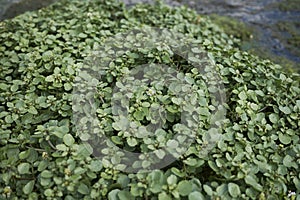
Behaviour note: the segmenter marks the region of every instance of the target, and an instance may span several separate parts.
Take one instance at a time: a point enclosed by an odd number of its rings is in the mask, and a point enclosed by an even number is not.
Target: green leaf
[[[30,172],[29,173],[30,165],[29,163],[22,163],[18,165],[18,172],[21,174],[29,174]]]
[[[49,61],[53,55],[52,51],[45,51],[42,56],[42,59],[45,61]]]
[[[247,175],[245,178],[246,185],[247,184],[253,186],[256,190],[261,191],[263,190],[263,187],[255,180],[256,179],[252,177],[255,175]]]
[[[23,187],[23,190],[24,194],[30,194],[32,192],[35,182],[34,180],[30,181]]]
[[[300,100],[296,100],[296,105],[298,108],[299,110],[300,108]]]
[[[293,160],[294,160],[290,155],[286,155],[283,160],[283,162],[284,166],[288,167],[292,167],[293,165]]]
[[[150,107],[150,103],[148,102],[143,102],[142,105],[142,107]]]
[[[48,167],[49,163],[48,161],[44,160],[40,162],[38,166],[38,171],[42,171],[46,169]]]
[[[45,80],[47,82],[53,82],[54,80],[54,79],[53,75],[50,75],[46,77]]]
[[[96,172],[98,172],[102,170],[103,166],[101,161],[99,160],[93,160],[89,166],[89,169],[90,167],[91,171]]]
[[[131,196],[130,192],[126,191],[119,191],[118,194],[119,200],[130,200],[134,199],[132,195]]]
[[[119,189],[115,189],[111,191],[110,191],[108,195],[108,200],[119,200],[118,195],[118,194],[120,190]]]
[[[291,114],[291,109],[289,107],[285,106],[286,107],[280,106],[279,105],[279,110],[283,112],[285,114]]]
[[[246,100],[247,99],[247,95],[245,91],[243,91],[239,93],[238,97],[242,100]]]
[[[242,59],[242,56],[240,52],[238,52],[234,54],[234,57],[240,60]]]
[[[191,158],[190,157],[183,161],[184,163],[190,166],[196,166],[198,163],[197,159]]]
[[[199,97],[199,102],[198,100],[199,105],[204,107],[207,106],[207,101],[205,97]]]
[[[74,144],[75,140],[71,134],[67,134],[65,135],[64,135],[63,139],[64,143],[68,146],[72,146]]]
[[[173,173],[179,177],[181,177],[181,178],[185,176],[186,174],[186,172],[185,171],[181,171],[178,169],[174,167],[171,168],[172,173]]]
[[[9,87],[10,86],[4,83],[0,83],[0,89],[4,91],[6,91]]]
[[[56,144],[56,149],[62,151],[68,151],[68,147],[66,145],[62,144],[58,144],[57,146]]]
[[[130,138],[132,137],[128,138],[126,139],[128,140],[126,140],[129,146],[133,147],[137,145],[138,143],[136,139],[134,138]]]
[[[169,111],[171,113],[178,113],[178,109],[174,106],[168,105],[166,107],[167,111]]]
[[[176,176],[172,174],[173,175],[171,175],[167,178],[167,182],[169,185],[173,185],[177,184],[177,177]]]
[[[185,81],[189,84],[194,84],[194,79],[193,78],[189,76],[185,76]]]
[[[56,127],[53,131],[53,134],[59,138],[63,138],[63,137],[65,134],[61,129],[57,128]]]
[[[189,194],[188,199],[189,200],[205,200],[206,199],[203,195],[203,194],[198,191],[193,191],[193,192]]]
[[[183,99],[179,98],[172,97],[171,100],[174,104],[179,105],[181,104],[182,100]]]
[[[154,151],[155,155],[160,159],[163,159],[164,158],[166,154],[164,150],[160,149]]]
[[[204,191],[208,194],[206,195],[212,196],[213,195],[213,191],[211,187],[207,185],[203,185],[203,187]]]
[[[274,124],[278,122],[279,118],[277,114],[272,113],[272,114],[269,115],[269,120]]]
[[[190,71],[194,74],[198,74],[199,73],[197,68],[194,68]]]
[[[189,195],[192,191],[192,183],[186,180],[179,182],[178,187],[177,185],[177,189],[179,193],[181,196],[185,196]]]
[[[72,88],[72,84],[68,83],[66,83],[64,84],[64,88],[66,91],[70,91]]]
[[[197,109],[199,109],[199,114],[203,116],[209,116],[210,114],[209,110],[207,110],[209,109],[205,107],[201,107]]]
[[[82,33],[78,34],[78,37],[82,38],[86,38],[88,36],[86,35],[87,34]]]
[[[54,196],[53,195],[53,190],[51,189],[46,189],[44,192],[45,196],[50,197]]]
[[[6,123],[10,124],[14,122],[12,116],[11,115],[7,115],[4,120],[5,120]]]
[[[241,193],[240,189],[238,185],[234,183],[229,183],[228,186],[228,190],[230,195],[235,198],[239,196]]]
[[[264,96],[266,95],[262,92],[264,91],[259,90],[255,90],[255,93],[260,96]]]
[[[223,184],[217,187],[216,191],[219,196],[224,196],[228,191],[228,185],[223,183]]]
[[[294,177],[293,181],[297,189],[300,190],[300,182],[299,178],[295,177]]]
[[[87,170],[84,168],[80,167],[76,167],[74,170],[74,174],[82,174],[86,172]]]
[[[172,200],[172,199],[169,195],[164,192],[160,193],[158,196],[158,200]]]
[[[201,61],[201,60],[195,57],[189,57],[188,60],[196,63],[200,63]]]
[[[257,104],[253,103],[251,103],[250,106],[254,111],[255,109],[255,111],[259,109],[259,106]]]
[[[35,115],[36,114],[38,114],[38,112],[35,107],[31,106],[30,106],[28,110],[28,112]]]
[[[283,81],[285,81],[287,77],[283,74],[282,75],[281,73],[279,78]]]
[[[13,85],[12,85],[10,89],[12,93],[13,92],[16,92],[19,88],[19,86],[15,84]]]
[[[51,178],[53,176],[52,172],[48,170],[44,170],[41,174],[41,177],[46,178]]]
[[[123,175],[120,174],[117,180],[117,183],[121,185],[122,189],[123,188],[127,187],[130,183],[130,178],[126,175],[123,174]]]
[[[190,50],[194,53],[200,53],[204,51],[198,48],[199,47],[195,47]]]
[[[138,110],[134,112],[133,116],[134,116],[136,120],[140,121],[143,120],[144,116],[144,113],[142,111]]]
[[[122,138],[119,136],[112,136],[111,138],[112,142],[116,143],[114,144],[122,145],[123,143]]]
[[[283,176],[287,174],[288,172],[288,171],[287,167],[283,165],[279,165],[277,170],[278,174]]]
[[[70,66],[67,66],[66,72],[71,75],[73,75],[75,73],[74,69]]]
[[[163,172],[159,170],[154,170],[156,171],[152,171],[148,176],[147,179],[150,183],[151,184],[149,190],[150,188],[150,191],[154,193],[158,193],[162,191],[162,187],[164,183],[165,179]]]
[[[167,141],[167,146],[172,149],[174,149],[178,147],[179,143],[175,140],[171,139],[172,140]]]
[[[126,117],[122,116],[120,116],[120,120],[113,123],[112,126],[115,130],[120,131],[126,131],[129,125],[129,121]]]
[[[20,151],[19,158],[21,159],[25,159],[29,156],[30,152],[29,150],[21,152]]]
[[[89,190],[88,186],[83,183],[80,183],[79,187],[78,188],[78,192],[85,195],[88,194],[89,194],[90,190]]]
[[[281,143],[286,145],[291,143],[292,140],[290,136],[286,133],[279,133],[279,139]]]

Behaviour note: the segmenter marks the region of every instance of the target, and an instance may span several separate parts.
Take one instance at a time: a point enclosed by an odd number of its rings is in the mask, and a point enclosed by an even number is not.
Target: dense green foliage
[[[172,9],[161,3],[153,5],[138,5],[126,10],[122,4],[111,1],[92,0],[88,1],[64,0],[42,10],[28,13],[0,23],[0,187],[1,198],[8,199],[143,199],[157,199],[161,200],[176,199],[289,199],[288,195],[295,191],[291,198],[300,200],[300,146],[299,142],[300,122],[300,99],[299,74],[286,74],[280,66],[239,50],[238,40],[227,35],[207,18],[198,16],[195,12],[184,7]],[[193,45],[198,45],[208,52],[224,84],[227,98],[226,107],[227,111],[222,130],[223,138],[204,156],[198,153],[204,149],[207,142],[206,137],[213,111],[212,99],[197,97],[206,114],[198,113],[201,124],[195,140],[178,160],[165,168],[144,173],[126,173],[111,167],[109,162],[96,159],[82,142],[76,130],[72,115],[72,91],[77,71],[86,65],[85,59],[101,47],[106,47],[108,38],[135,28],[150,27],[165,28],[185,34]],[[167,145],[172,135],[173,125],[178,119],[177,113],[182,112],[178,106],[180,100],[167,92],[168,99],[159,101],[159,94],[146,98],[134,94],[130,118],[141,124],[154,118],[149,117],[147,108],[154,103],[161,102],[167,106],[169,114],[161,118],[169,123],[156,137],[144,141],[143,136],[130,137],[122,132],[122,122],[109,117],[113,112],[110,105],[114,83],[118,81],[117,87],[122,91],[122,85],[118,77],[133,65],[156,63],[176,65],[186,83],[195,86],[195,92],[199,90],[202,77],[197,76],[197,72],[190,63],[199,61],[192,56],[187,60],[180,59],[170,51],[171,45],[166,44],[165,48],[139,49],[134,52],[125,52],[121,57],[118,65],[111,64],[105,74],[105,78],[99,84],[99,108],[97,112],[101,129],[116,144],[130,151],[150,151],[160,145]],[[136,40],[129,40],[129,44],[136,44]],[[149,162],[141,165],[147,169]],[[145,84],[143,92],[149,91]]]

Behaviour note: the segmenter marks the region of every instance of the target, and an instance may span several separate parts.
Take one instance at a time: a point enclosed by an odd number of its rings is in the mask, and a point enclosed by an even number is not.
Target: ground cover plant
[[[192,10],[182,7],[171,8],[159,2],[152,5],[137,5],[127,9],[119,2],[95,0],[82,1],[76,0],[62,0],[47,8],[34,12],[28,12],[10,20],[0,22],[0,193],[2,199],[140,199],[190,199],[300,199],[300,179],[299,162],[300,158],[299,129],[300,97],[299,74],[286,72],[281,66],[239,50],[239,40],[227,35],[207,17],[198,15]],[[85,110],[74,99],[73,89],[82,90],[86,88],[77,83],[80,78],[93,80],[93,73],[77,75],[79,69],[84,69],[87,64],[86,59],[101,49],[108,49],[114,45],[123,50],[132,45],[139,45],[143,38],[133,34],[123,44],[118,40],[108,40],[134,29],[154,30],[149,27],[164,28],[186,36],[194,54],[188,54],[186,59],[176,56],[172,50],[173,44],[166,31],[162,34],[170,43],[159,46],[137,48],[133,51],[126,51],[99,71],[104,78],[93,83],[98,87],[96,97],[98,105],[96,114],[99,120],[98,129],[117,146],[130,152],[151,152],[162,146],[177,147],[181,139],[172,140],[174,132],[184,127],[177,125],[182,111],[191,112],[199,124],[191,123],[198,128],[195,132],[195,140],[187,147],[187,151],[169,165],[159,169],[134,173],[122,171],[122,164],[117,169],[112,165],[120,163],[120,158],[109,153],[108,149],[100,152],[109,156],[104,159],[97,159],[82,141],[91,136],[89,132],[85,133],[84,125],[89,122],[83,118],[74,118],[73,114]],[[209,91],[214,91],[213,85],[205,84],[205,78],[193,65],[201,61],[197,56],[202,50],[206,52],[215,70],[221,78],[226,96],[225,105],[226,113],[219,130],[223,138],[211,144],[213,137],[209,132],[215,108],[214,100],[207,95]],[[150,77],[159,77],[155,67],[150,67],[156,63],[177,67],[178,80],[185,84],[178,87],[161,87],[158,79],[156,85],[146,84],[148,80],[125,87],[120,77],[136,65],[146,65],[144,73]],[[152,137],[144,137],[145,130],[138,130],[136,136],[126,134],[127,120],[114,117],[115,110],[111,106],[111,100],[122,101],[113,88],[120,92],[139,87],[143,89],[137,92],[133,91],[129,103],[128,119],[136,123],[135,129],[159,118],[165,125]],[[190,99],[191,105],[180,107],[183,96],[177,96],[173,93],[185,90],[192,87]],[[138,167],[147,169],[152,161],[142,160]],[[109,55],[99,55],[95,58],[102,64]],[[165,112],[156,111],[160,104],[166,108]],[[165,153],[158,151],[157,158],[163,158]],[[207,145],[210,149],[205,155],[201,154]],[[201,111],[196,110],[192,105],[200,104]],[[79,132],[75,124],[81,124],[83,128]],[[94,73],[98,67],[93,66]],[[191,96],[196,93],[194,101]]]

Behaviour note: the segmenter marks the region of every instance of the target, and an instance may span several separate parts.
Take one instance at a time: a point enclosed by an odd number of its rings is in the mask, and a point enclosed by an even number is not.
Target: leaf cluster
[[[176,199],[287,199],[290,191],[297,193],[292,198],[300,199],[300,181],[299,170],[300,150],[299,137],[300,99],[299,74],[287,74],[280,66],[237,49],[238,40],[227,35],[206,17],[200,17],[193,11],[184,7],[171,8],[161,3],[153,5],[136,5],[129,9],[122,4],[114,1],[90,0],[86,1],[72,0],[62,0],[47,8],[34,12],[28,12],[13,19],[0,22],[0,196],[5,199],[121,199],[157,199],[161,200]],[[135,65],[158,63],[176,66],[186,86],[194,87],[193,95],[203,88],[204,96],[197,95],[196,101],[204,108],[197,115],[199,121],[196,139],[179,159],[166,168],[145,173],[125,173],[112,167],[111,164],[119,159],[117,154],[109,160],[99,160],[92,156],[92,149],[83,144],[85,134],[78,135],[72,115],[72,89],[76,84],[77,70],[84,68],[86,59],[96,50],[106,44],[107,38],[133,29],[149,26],[171,29],[192,38],[191,42],[200,46],[211,55],[224,84],[227,98],[226,105],[226,120],[222,127],[223,138],[214,145],[209,142],[214,134],[208,131],[213,100],[205,96],[210,87],[202,83],[203,77],[199,77],[190,64],[198,62],[197,57],[191,55],[187,61],[174,56],[168,49],[171,45],[161,48],[152,49],[142,48],[135,52],[128,52],[120,57],[119,61],[110,64],[104,71],[105,78],[101,82],[97,82],[99,106],[97,113],[100,122],[99,126],[105,135],[110,137],[112,142],[127,150],[145,152],[154,150],[161,145],[176,146],[177,141],[171,139],[184,107],[179,107],[182,97],[172,94],[172,89],[181,91],[184,87],[162,88],[158,80],[151,85],[142,84],[124,85],[120,77]],[[132,93],[128,108],[130,118],[113,118],[111,99],[118,101],[118,92],[114,92],[114,87],[120,92],[136,88],[142,88]],[[132,127],[137,129],[156,119],[166,121],[165,126],[152,137],[144,138],[145,130],[137,130],[138,136],[125,135],[128,120],[135,122]],[[150,110],[157,105],[164,105],[167,111],[157,116],[152,116],[160,112]],[[143,74],[152,73],[154,68],[146,69]],[[75,106],[75,110],[79,112],[86,107]],[[164,157],[163,152],[158,152],[157,157]],[[140,164],[147,168],[149,161]],[[209,151],[204,156],[198,152]],[[83,117],[81,123],[87,122]],[[192,102],[192,95],[188,101]],[[131,45],[136,43],[133,39]],[[200,49],[194,49],[195,53]]]

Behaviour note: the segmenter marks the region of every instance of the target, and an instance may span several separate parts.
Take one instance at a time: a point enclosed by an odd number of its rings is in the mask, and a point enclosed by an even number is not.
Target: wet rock
[[[8,1],[0,0],[1,9],[0,10],[0,21],[5,19],[12,18],[27,11],[31,11],[36,10],[49,5],[56,1],[57,0],[14,0]]]

